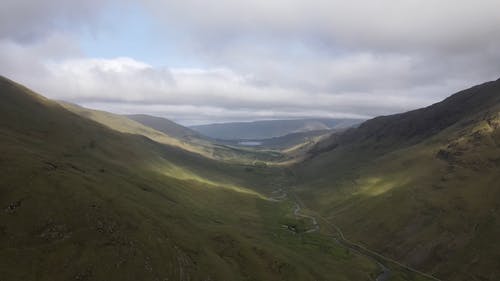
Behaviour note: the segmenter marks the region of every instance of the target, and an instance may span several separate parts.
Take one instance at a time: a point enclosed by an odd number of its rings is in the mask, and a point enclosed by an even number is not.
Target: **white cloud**
[[[80,28],[105,28],[99,24],[106,5],[120,5],[113,1],[69,1],[49,0],[41,4],[36,1],[7,1],[0,13],[0,73],[26,84],[47,96],[125,113],[150,113],[190,122],[274,118],[333,116],[370,116],[393,113],[427,105],[474,84],[498,78],[500,71],[500,30],[500,1],[488,0],[473,3],[469,1],[391,0],[372,1],[350,0],[236,1],[232,0],[206,1],[147,1],[147,6],[156,20],[159,38],[173,29],[186,40],[166,40],[184,50],[190,61],[199,61],[199,67],[157,67],[130,57],[104,58],[88,58],[79,48]]]
[[[278,118],[328,116],[349,116],[365,117],[387,112],[395,112],[424,105],[429,100],[415,98],[410,90],[408,95],[388,90],[384,93],[379,90],[363,91],[351,90],[352,85],[343,90],[327,91],[327,87],[314,92],[287,84],[263,86],[255,83],[253,75],[240,75],[228,69],[177,69],[155,68],[145,63],[129,58],[118,58],[114,59],[70,59],[44,64],[43,79],[39,76],[35,79],[28,78],[23,82],[50,97],[88,105],[96,105],[100,108],[126,113],[125,108],[132,113],[152,113],[170,117],[177,120],[197,119],[204,118],[215,120],[226,120],[232,117],[237,119],[252,118]],[[368,63],[364,54],[349,61],[351,70],[361,70],[367,68],[369,73],[377,61]],[[351,83],[349,76],[339,75],[339,84]],[[330,83],[335,83],[336,72],[345,68],[334,69]],[[400,65],[397,59],[395,69]],[[159,108],[166,111],[160,113]],[[382,94],[385,99],[379,99]],[[175,115],[182,112],[182,116]]]
[[[227,0],[211,1],[181,0],[183,1],[147,1],[154,11],[161,14],[160,18],[171,24],[176,24],[177,28],[191,29],[205,34],[204,38],[225,39],[253,33],[272,35],[272,37],[289,36],[317,36],[361,49],[366,48],[400,49],[403,45],[405,49],[443,48],[447,51],[487,45],[488,42],[498,42],[500,31],[500,19],[497,15],[500,8],[500,2],[496,0],[485,0],[478,2],[463,0],[381,0],[377,1],[355,0],[282,0],[268,1],[264,0],[244,1]]]

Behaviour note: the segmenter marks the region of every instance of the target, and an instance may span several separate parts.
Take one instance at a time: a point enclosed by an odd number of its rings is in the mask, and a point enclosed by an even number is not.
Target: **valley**
[[[336,131],[322,131],[306,136],[302,133],[262,140],[262,147],[244,146],[207,137],[165,119],[142,116],[129,117],[52,101],[6,78],[0,78],[0,133],[0,203],[3,210],[0,215],[0,280],[271,280],[494,280],[498,276],[499,230],[498,209],[500,165],[500,81],[492,81],[458,93],[439,103],[415,111],[372,119],[355,126]]]
[[[143,1],[87,0],[2,0],[0,11],[0,281],[500,281],[500,15],[500,1],[300,0],[287,1],[193,0]]]
[[[2,78],[1,131],[1,202],[4,211],[0,213],[1,238],[0,247],[0,273],[4,280],[153,280],[161,279],[192,280],[278,280],[299,278],[304,280],[325,279],[333,275],[339,280],[370,280],[377,267],[369,260],[346,251],[326,237],[292,233],[281,228],[283,224],[304,224],[293,216],[291,202],[278,203],[268,200],[266,194],[272,186],[289,181],[281,167],[227,163],[140,136],[121,132],[77,115],[15,83]]]

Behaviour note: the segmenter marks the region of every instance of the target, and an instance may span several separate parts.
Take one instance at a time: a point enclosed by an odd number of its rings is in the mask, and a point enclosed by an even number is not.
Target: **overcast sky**
[[[370,117],[394,113],[429,105],[467,87],[500,77],[500,0],[348,0],[218,0],[113,1],[109,0],[3,0],[0,10],[0,74],[24,84],[50,98],[69,101],[89,107],[120,113],[144,113],[166,117],[184,124],[194,124],[230,121],[314,117]]]

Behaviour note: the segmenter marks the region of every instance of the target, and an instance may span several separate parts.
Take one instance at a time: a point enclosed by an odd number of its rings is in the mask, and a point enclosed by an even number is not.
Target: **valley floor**
[[[407,280],[425,280],[442,281],[433,276],[410,267],[380,254],[358,244],[352,242],[345,237],[341,229],[337,226],[312,210],[303,211],[304,204],[297,194],[293,191],[294,187],[281,187],[272,192],[273,196],[269,199],[278,202],[289,200],[294,205],[293,214],[296,218],[303,219],[306,226],[300,230],[300,234],[305,235],[309,233],[316,233],[327,236],[340,246],[355,254],[370,260],[379,267],[379,272],[375,277],[374,281]],[[287,228],[291,231],[296,233],[298,232],[296,228]],[[322,228],[319,220],[326,226]]]

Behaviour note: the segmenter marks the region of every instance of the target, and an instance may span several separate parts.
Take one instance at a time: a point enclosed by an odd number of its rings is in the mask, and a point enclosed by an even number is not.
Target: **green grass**
[[[88,109],[72,104],[63,102],[59,102],[64,108],[83,117],[99,123],[110,129],[120,132],[125,133],[144,136],[156,142],[179,148],[185,151],[189,151],[200,155],[206,158],[225,161],[235,164],[252,164],[257,161],[272,162],[280,162],[290,159],[286,155],[276,150],[264,149],[255,150],[255,149],[225,145],[213,142],[201,137],[192,136],[184,137],[178,136],[177,127],[175,132],[170,135],[165,132],[154,129],[125,116],[97,110]]]
[[[7,280],[63,280],[86,277],[98,280],[154,280],[158,278],[187,278],[203,280],[209,277],[217,280],[271,280],[290,279],[309,280],[330,274],[342,276],[365,276],[372,270],[372,264],[355,257],[335,255],[334,246],[328,246],[334,250],[322,252],[328,241],[317,241],[292,234],[281,228],[281,223],[293,221],[289,216],[289,206],[280,207],[278,203],[266,201],[250,192],[232,189],[193,179],[181,180],[136,166],[134,171],[80,155],[57,161],[50,160],[57,168],[37,162],[31,154],[16,153],[9,161],[13,171],[3,175],[2,196],[3,206],[20,201],[19,206],[13,205],[12,212],[3,212],[1,219],[4,235],[0,256],[2,276]],[[18,167],[30,167],[31,171],[24,172]],[[44,158],[44,154],[37,150],[38,155]],[[9,153],[16,150],[9,146]]]
[[[434,274],[444,280],[495,280],[499,275],[500,245],[497,241],[500,234],[499,206],[500,158],[500,108],[494,91],[475,100],[463,93],[451,99],[452,107],[441,104],[404,115],[378,118],[340,136],[321,140],[317,143],[300,145],[284,153],[271,150],[244,149],[202,142],[188,142],[174,138],[121,116],[78,108],[70,111],[6,79],[0,81],[0,280],[374,280],[381,269],[365,254],[358,254],[335,242],[336,230],[321,223],[321,232],[305,233],[312,222],[293,216],[294,201],[275,202],[267,199],[276,188],[292,188],[309,208],[303,212],[321,215],[341,228],[349,240],[423,271]],[[427,280],[392,263],[387,263],[392,271],[391,280]],[[308,150],[314,157],[291,167],[284,164],[303,157]],[[470,91],[492,90],[489,84],[474,88]]]
[[[299,194],[308,205],[341,227],[350,239],[380,253],[446,280],[496,280],[500,274],[498,261],[500,257],[500,245],[496,237],[500,237],[499,208],[500,192],[499,188],[500,176],[500,108],[497,102],[479,106],[484,110],[463,117],[448,127],[415,142],[389,135],[377,138],[366,136],[319,154],[305,163],[298,164],[294,170],[297,175]]]
[[[283,228],[281,224],[303,224],[291,215],[290,202],[279,203],[267,200],[265,196],[276,187],[287,183],[289,174],[281,168],[262,165],[236,164],[211,159],[183,150],[176,146],[161,144],[139,135],[123,133],[72,113],[10,81],[1,78],[0,83],[0,180],[0,280],[332,280],[371,280],[377,269],[374,263],[368,259],[347,252],[328,237],[320,235],[299,233],[295,234]]]

